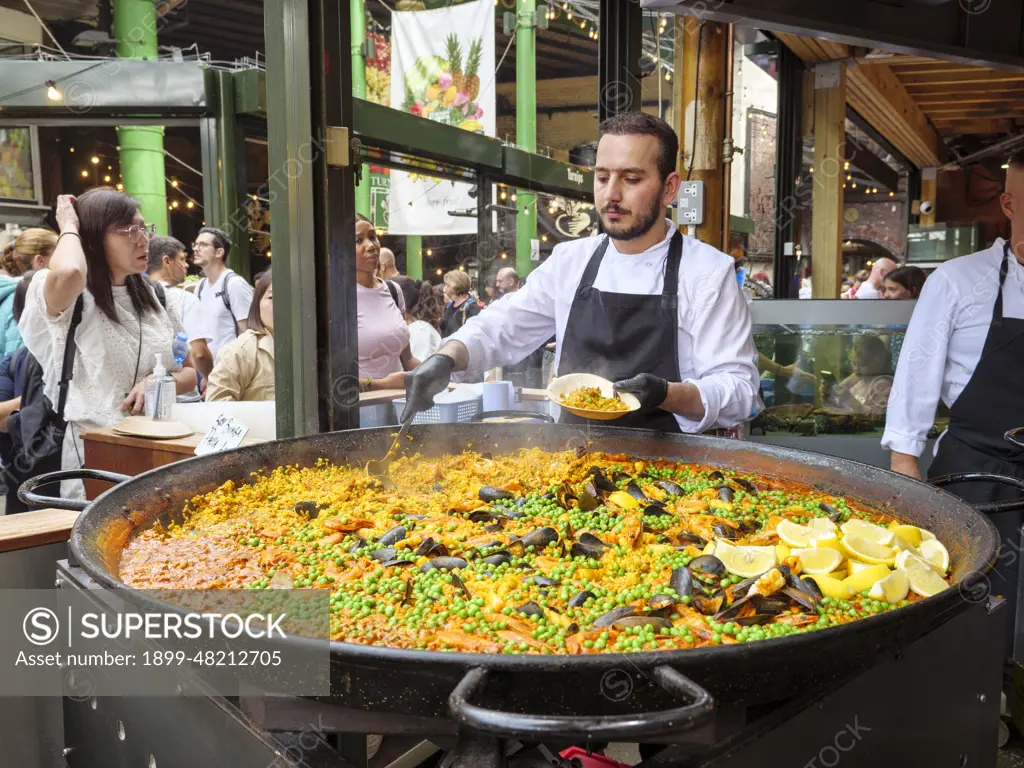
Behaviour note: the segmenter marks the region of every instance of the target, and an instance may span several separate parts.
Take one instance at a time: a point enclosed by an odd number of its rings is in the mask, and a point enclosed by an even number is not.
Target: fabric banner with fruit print
[[[392,13],[391,106],[430,120],[493,137],[495,133],[495,25],[493,0],[479,0],[437,10]],[[477,201],[468,194],[472,185],[429,176],[429,170],[415,174],[393,170],[390,183],[388,235],[432,235],[471,234],[477,231],[476,218],[448,216],[449,211],[474,209]]]

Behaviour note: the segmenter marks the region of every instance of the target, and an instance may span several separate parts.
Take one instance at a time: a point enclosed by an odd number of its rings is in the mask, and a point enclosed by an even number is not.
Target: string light
[[[665,77],[664,79],[667,81],[671,81],[671,74],[670,72],[666,72]]]
[[[100,161],[98,156],[92,156],[91,159],[91,163],[95,165],[99,164]]]
[[[810,167],[809,171],[812,175],[814,172],[814,168],[812,167],[814,166]]]
[[[109,175],[105,175],[104,178],[104,182],[108,183],[111,181],[111,177]]]
[[[178,181],[176,180],[172,180],[171,182],[171,186],[175,188],[179,187],[178,186]]]
[[[109,164],[107,170],[112,170],[112,166],[110,165]]]
[[[116,189],[119,191],[123,191],[124,187],[123,184],[119,183],[116,185]]]
[[[272,256],[272,252],[269,248],[266,253],[267,258],[271,258]]]
[[[83,178],[87,178],[88,176],[88,171],[84,169],[81,171],[81,175]]]
[[[427,249],[426,254],[429,257],[433,255],[433,253],[432,249]]]
[[[855,181],[853,184],[852,182],[852,188],[855,189],[857,188],[857,185]]]
[[[508,257],[507,253],[503,253],[502,252],[501,257],[503,260],[508,258]]]
[[[894,197],[894,192],[892,191],[890,191],[889,194],[890,197]]]
[[[72,147],[69,147],[69,151],[72,153],[76,152],[75,151],[75,149],[72,145]]]
[[[47,89],[46,94],[48,99],[52,101],[60,101],[62,97],[61,92],[56,87],[56,83],[52,80],[46,81]]]
[[[541,238],[543,242],[547,242],[548,240],[548,236],[545,234],[543,234]]]
[[[187,202],[186,207],[189,209],[193,209],[195,204],[191,200]],[[268,254],[269,256],[269,251]]]
[[[877,193],[878,191],[878,189],[877,188],[873,188],[872,191],[872,193]]]
[[[516,202],[517,200],[517,196],[514,192],[511,196],[511,200],[512,202]]]
[[[440,276],[441,275],[443,274],[443,270],[441,269],[437,269],[436,272],[436,274]]]
[[[178,201],[173,201],[172,204],[171,204],[174,209],[176,209],[180,206],[179,205]]]
[[[464,267],[463,265],[459,265],[458,269],[460,270],[458,271],[464,271]]]
[[[500,199],[505,200],[507,197],[506,193],[503,190],[500,194]]]
[[[848,170],[850,166],[850,164],[849,162],[845,162],[844,165],[844,170]]]

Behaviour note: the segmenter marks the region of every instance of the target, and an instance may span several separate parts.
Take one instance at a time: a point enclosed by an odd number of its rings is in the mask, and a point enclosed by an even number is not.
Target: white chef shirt
[[[235,321],[247,321],[254,292],[253,288],[246,280],[229,269],[225,269],[216,282],[207,280],[200,293],[198,285],[196,290],[201,306],[206,333],[212,340],[208,343],[215,360],[217,351],[237,337]],[[221,294],[226,279],[231,310],[229,313]],[[228,281],[229,274],[233,276]]]
[[[209,341],[213,338],[206,329],[199,301],[192,293],[179,287],[175,287],[164,281],[159,281],[164,288],[168,308],[172,308],[178,313],[189,344],[200,339]]]
[[[717,427],[731,427],[751,418],[760,408],[757,353],[752,340],[749,310],[736,279],[733,258],[693,238],[684,235],[679,278],[678,348],[680,380],[697,386],[706,414],[700,422],[675,414],[682,431],[694,433]],[[519,362],[555,335],[557,346],[555,366],[559,361],[570,308],[587,264],[604,235],[558,244],[548,259],[529,275],[524,287],[497,300],[448,339],[461,342],[469,349],[469,375],[478,374],[495,367]],[[594,283],[597,290],[640,295],[661,295],[670,241],[677,228],[670,220],[666,239],[640,254],[620,254],[611,240]]]
[[[945,262],[928,278],[918,300],[904,340],[888,405],[882,447],[919,457],[923,451],[927,433],[933,424],[939,398],[951,408],[969,382],[979,361],[990,326],[1004,244],[1003,239],[997,239],[991,248]],[[1004,317],[1024,318],[1024,268],[1011,252],[1003,294]]]

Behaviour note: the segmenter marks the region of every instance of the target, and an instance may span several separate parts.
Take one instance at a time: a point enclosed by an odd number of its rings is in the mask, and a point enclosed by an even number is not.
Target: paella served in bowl
[[[495,455],[471,448],[464,452],[435,457],[410,456],[393,460],[385,477],[370,477],[360,468],[321,461],[314,466],[278,468],[190,499],[180,523],[153,526],[137,534],[122,552],[118,575],[128,586],[145,589],[329,589],[333,640],[400,648],[516,654],[586,654],[697,647],[750,642],[823,629],[896,609],[948,589],[949,553],[935,536],[854,501],[785,480],[734,472],[705,465],[581,451],[554,452],[533,448]]]

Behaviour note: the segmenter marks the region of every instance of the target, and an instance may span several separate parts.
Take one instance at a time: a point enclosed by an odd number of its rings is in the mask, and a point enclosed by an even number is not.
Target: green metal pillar
[[[121,171],[125,192],[139,200],[142,214],[147,222],[156,225],[158,234],[167,235],[168,217],[164,161],[163,128],[159,126],[122,127],[117,129]],[[155,60],[158,56],[156,14],[154,0],[114,0],[113,13],[118,57]]]
[[[366,92],[365,59],[363,49],[366,38],[365,34],[366,24],[364,0],[349,0],[351,32],[352,75],[352,94],[354,98],[366,99]],[[355,197],[357,212],[372,219],[369,172],[369,166],[363,164],[356,184]]]
[[[532,153],[536,153],[536,30],[535,26],[536,0],[517,0],[516,61],[516,143],[520,148]],[[536,265],[531,259],[531,244],[537,237],[537,214],[536,195],[526,190],[519,190],[517,194],[516,245],[516,268],[520,278],[528,275]]]
[[[419,280],[423,280],[422,243],[422,235],[411,235],[406,237],[407,250],[406,265],[406,273],[408,277]]]
[[[247,278],[251,279],[250,250],[248,235],[248,211],[244,200],[245,157],[245,143],[235,109],[233,72],[215,72],[217,127],[216,136],[217,158],[217,170],[216,175],[219,216],[212,219],[209,214],[205,217],[209,224],[223,229],[235,245],[228,257],[228,267]]]

